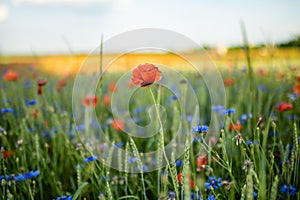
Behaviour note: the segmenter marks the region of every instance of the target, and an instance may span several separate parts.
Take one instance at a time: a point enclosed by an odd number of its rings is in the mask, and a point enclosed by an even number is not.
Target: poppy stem
[[[167,169],[168,167],[170,174],[171,172],[171,168],[170,163],[166,154],[166,152],[164,146],[164,136],[163,125],[159,114],[159,110],[158,109],[156,100],[153,92],[151,88],[152,87],[148,87],[153,101],[154,103],[157,116],[158,122],[159,122],[160,130],[159,132],[161,137],[161,141],[160,141],[162,145],[162,149],[164,157],[167,163]],[[176,194],[180,194],[179,193],[177,186],[176,181],[173,176],[171,176],[173,185],[175,190]]]

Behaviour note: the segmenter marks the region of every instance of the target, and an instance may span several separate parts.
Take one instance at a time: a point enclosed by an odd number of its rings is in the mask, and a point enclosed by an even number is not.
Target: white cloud
[[[3,4],[1,5],[0,3],[0,23],[4,21],[7,17],[9,13],[9,10],[7,6]]]
[[[70,5],[85,5],[100,4],[109,2],[111,0],[13,0],[13,3],[16,5],[22,4],[39,5],[57,5],[61,4]]]

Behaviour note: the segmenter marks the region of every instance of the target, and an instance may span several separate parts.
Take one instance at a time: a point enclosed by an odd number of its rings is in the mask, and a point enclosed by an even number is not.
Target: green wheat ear
[[[184,199],[189,199],[190,197],[189,177],[190,175],[190,165],[189,161],[190,157],[190,143],[188,139],[186,140],[185,149],[184,162],[182,174],[182,178],[183,184],[181,193],[183,197],[183,192],[184,194]]]
[[[143,168],[143,164],[139,153],[135,143],[133,139],[131,137],[129,138],[131,147],[133,151],[133,153],[137,160],[137,164],[140,171],[141,177],[142,182],[143,190],[144,199],[147,199],[145,185],[144,181]]]
[[[248,173],[246,179],[246,200],[253,200],[254,198],[253,193],[254,195],[253,182],[253,178],[254,172],[253,168],[251,168]]]
[[[278,185],[279,179],[277,174],[272,185],[271,192],[270,200],[276,200],[278,188]]]

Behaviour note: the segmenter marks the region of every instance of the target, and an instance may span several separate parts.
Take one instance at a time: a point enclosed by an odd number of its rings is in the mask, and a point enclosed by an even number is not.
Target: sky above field
[[[182,34],[202,45],[224,46],[242,44],[242,39],[240,25],[240,21],[244,21],[250,43],[276,42],[287,40],[300,33],[300,0],[258,0],[246,1],[230,0],[226,1],[216,0],[207,1],[201,0],[174,0],[170,1],[156,0],[60,0],[0,0],[0,54],[40,54],[51,53],[90,52],[99,45],[101,35],[106,39],[126,31],[141,28],[162,28],[171,30]]]

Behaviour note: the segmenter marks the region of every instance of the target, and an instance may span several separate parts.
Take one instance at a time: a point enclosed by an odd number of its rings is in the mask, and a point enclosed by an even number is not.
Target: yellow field
[[[104,68],[108,67],[108,71],[126,71],[140,64],[145,62],[161,64],[183,71],[191,69],[191,65],[183,58],[184,57],[190,61],[204,64],[210,61],[209,56],[218,68],[230,67],[242,67],[246,66],[244,51],[240,50],[231,50],[221,55],[217,50],[211,50],[206,52],[197,52],[183,53],[183,57],[176,55],[170,53],[166,54],[147,53],[143,54],[128,54],[120,56],[116,54],[105,54],[103,57],[103,64]],[[95,71],[95,68],[99,68],[99,55],[71,55],[50,55],[46,56],[4,56],[0,57],[0,72],[8,68],[26,72],[24,68],[30,66],[44,73],[54,75],[59,75],[76,74],[80,67],[84,64],[85,71],[90,72]],[[253,49],[251,52],[251,57],[254,68],[262,68],[275,67],[281,70],[291,66],[300,66],[300,49],[278,49],[270,51],[266,49]]]

